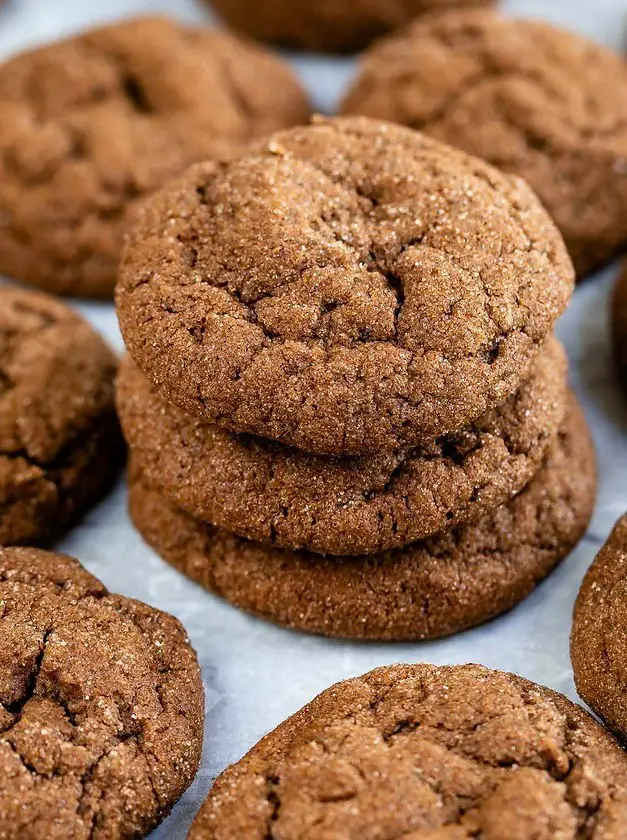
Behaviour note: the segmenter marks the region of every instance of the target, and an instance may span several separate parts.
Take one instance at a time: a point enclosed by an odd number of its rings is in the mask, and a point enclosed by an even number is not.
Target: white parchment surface
[[[200,589],[163,563],[142,541],[128,522],[124,483],[58,546],[78,558],[113,591],[141,599],[174,614],[183,622],[198,653],[206,690],[206,734],[203,764],[195,782],[164,824],[151,835],[156,840],[184,840],[192,819],[216,775],[253,745],[261,736],[331,683],[384,664],[425,660],[437,664],[475,662],[516,672],[575,697],[568,652],[572,605],[583,574],[618,516],[627,510],[627,402],[622,398],[611,368],[608,339],[608,296],[616,270],[610,269],[582,285],[557,329],[569,352],[572,382],[584,405],[598,449],[600,484],[597,507],[590,531],[575,552],[526,602],[502,619],[447,640],[430,643],[386,644],[336,642],[282,630],[243,614]],[[187,20],[210,20],[204,4],[186,0],[9,0],[0,11],[0,57],[92,24],[134,14],[159,11]],[[627,8],[622,0],[510,0],[504,4],[507,13],[549,19],[619,49],[623,47]],[[322,112],[331,110],[355,69],[351,60],[290,56]],[[112,304],[75,304],[117,349],[122,348]]]

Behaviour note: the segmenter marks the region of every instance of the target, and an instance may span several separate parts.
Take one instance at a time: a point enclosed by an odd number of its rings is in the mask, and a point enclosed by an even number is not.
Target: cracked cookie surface
[[[196,161],[229,154],[256,138],[279,128],[305,121],[309,112],[306,97],[288,68],[271,55],[224,32],[178,24],[165,18],[149,17],[124,21],[19,55],[0,67],[0,267],[0,272],[56,293],[101,297],[112,297],[124,227],[143,198]]]
[[[616,282],[611,302],[611,322],[613,353],[619,375],[624,388],[627,392],[627,264],[623,264],[622,270]]]
[[[396,548],[479,517],[513,497],[531,479],[562,422],[567,402],[566,361],[562,346],[552,337],[538,355],[529,379],[506,402],[456,434],[437,439],[431,446],[386,454],[348,458],[317,456],[250,436],[237,435],[193,417],[159,399],[129,356],[122,363],[117,385],[117,406],[126,440],[146,481],[192,516],[244,537],[277,546],[315,551],[324,554],[368,554]]]
[[[571,637],[571,657],[577,690],[582,698],[607,724],[624,743],[627,737],[627,515],[619,520],[605,544],[590,567],[584,579],[575,605]]]
[[[123,446],[114,407],[114,381],[117,365],[114,355],[97,333],[66,305],[42,294],[2,286],[0,290],[0,544],[40,543],[59,533],[77,516],[97,500],[111,483],[123,460]]]
[[[563,234],[580,277],[608,261],[627,240],[627,73],[622,57],[580,36],[540,22],[508,19],[488,10],[455,11],[419,20],[375,46],[364,58],[360,74],[344,101],[342,110],[405,124],[474,154],[505,171],[523,176],[539,196]]]
[[[593,448],[583,416],[573,397],[569,405],[568,418],[536,476],[518,496],[475,524],[458,528],[403,549],[377,555],[337,558],[271,548],[238,538],[189,517],[148,484],[131,458],[130,495],[131,518],[148,543],[167,561],[194,580],[245,611],[290,628],[336,637],[398,640],[443,637],[488,620],[518,604],[566,556],[584,534],[595,503],[596,477]]]
[[[399,0],[309,0],[305,3],[294,3],[289,0],[211,0],[211,4],[231,27],[257,39],[276,43],[284,47],[327,52],[354,52],[365,47],[382,34],[394,30],[422,13],[454,7],[491,5],[494,0]]]
[[[0,548],[0,840],[114,840],[143,837],[164,817],[194,778],[200,759],[204,716],[202,684],[196,657],[178,620],[132,599],[111,594],[73,558],[32,549]]]
[[[427,442],[470,422],[511,395],[525,377],[539,347],[569,300],[573,284],[572,266],[556,228],[527,187],[479,161],[410,130],[362,118],[316,120],[312,125],[276,133],[266,144],[230,164],[195,166],[143,206],[125,246],[116,293],[119,320],[130,354],[161,395],[185,410],[236,431],[256,434],[309,451],[332,454],[369,454]]]
[[[615,740],[585,711],[561,695],[517,676],[474,665],[440,667],[419,664],[387,666],[331,687],[263,739],[244,758],[219,777],[190,831],[189,840],[230,840],[244,836],[253,840],[340,840],[495,840],[533,838],[537,840],[619,840],[627,817],[627,757]]]

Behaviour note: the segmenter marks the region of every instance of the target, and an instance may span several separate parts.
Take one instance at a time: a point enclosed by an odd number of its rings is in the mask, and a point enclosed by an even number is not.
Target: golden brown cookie
[[[0,286],[0,545],[46,542],[62,531],[101,497],[119,470],[123,459],[123,445],[115,413],[113,384],[117,365],[114,355],[97,333],[72,310],[57,300],[36,292],[29,292]]]
[[[488,620],[518,604],[571,551],[585,531],[595,502],[596,479],[593,449],[583,415],[573,399],[566,426],[550,450],[542,468],[526,489],[504,506],[469,525],[386,554],[339,558],[281,550],[240,539],[189,517],[147,484],[134,464],[131,468],[130,495],[131,518],[148,543],[167,561],[211,591],[245,611],[293,629],[346,638],[398,640],[443,637]]]
[[[592,709],[624,741],[627,735],[627,517],[623,517],[617,524],[585,576],[575,605],[571,638],[571,658],[578,693]]]
[[[258,149],[227,165],[197,165],[145,204],[127,239],[115,298],[122,331],[132,357],[162,395],[181,408],[234,431],[256,434],[309,451],[333,454],[368,454],[422,444],[467,424],[506,399],[525,378],[538,349],[569,300],[573,281],[572,267],[558,232],[527,186],[466,155],[405,128],[360,118],[317,120],[312,125],[277,133]]]
[[[127,20],[24,53],[0,67],[0,273],[56,293],[98,297],[112,297],[123,231],[140,200],[194,162],[231,153],[268,132],[307,120],[309,110],[305,95],[288,68],[275,57],[226,33],[179,24],[164,18],[150,17]]]
[[[615,286],[611,302],[611,311],[610,315],[612,336],[613,353],[619,375],[623,386],[627,391],[627,265],[624,264]]]
[[[567,402],[566,359],[562,346],[552,337],[533,365],[531,378],[508,400],[456,434],[439,438],[428,447],[353,458],[317,456],[250,436],[237,435],[193,417],[160,400],[129,357],[122,362],[117,388],[117,405],[125,437],[145,480],[187,513],[240,536],[278,546],[336,555],[373,553],[399,547],[479,517],[507,501],[524,487],[539,467],[548,446],[562,424]]]
[[[194,778],[201,756],[204,713],[203,687],[196,658],[181,624],[171,616],[132,599],[110,593],[73,558],[34,549],[0,548],[0,835],[3,840],[127,839],[144,837],[169,811]]]
[[[536,192],[564,235],[579,276],[585,275],[610,259],[627,241],[627,69],[623,58],[584,38],[542,22],[508,19],[488,10],[455,11],[412,23],[407,29],[374,46],[364,59],[360,73],[343,105],[343,112],[364,114],[409,125],[485,159],[505,171],[523,176]]]
[[[490,5],[494,0],[303,0],[294,3],[288,0],[209,0],[211,4],[231,27],[260,40],[272,42],[284,47],[325,52],[345,53],[357,51],[367,46],[377,37],[406,23],[419,14],[447,8]]]
[[[391,665],[332,686],[259,742],[243,759],[225,771],[218,779],[189,832],[189,840],[228,840],[275,837],[284,840],[367,840],[394,838],[410,840],[580,840],[621,840],[627,815],[627,756],[614,739],[589,714],[563,696],[520,677],[474,665],[448,666],[418,665]]]

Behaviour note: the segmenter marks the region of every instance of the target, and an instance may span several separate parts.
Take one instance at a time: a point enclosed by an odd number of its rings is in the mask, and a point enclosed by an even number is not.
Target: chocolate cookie
[[[401,550],[356,558],[336,558],[274,549],[244,540],[190,518],[147,484],[133,463],[130,486],[131,517],[144,538],[164,559],[213,592],[245,611],[294,629],[341,637],[396,640],[442,637],[480,623],[508,610],[524,598],[574,547],[586,529],[594,504],[596,481],[593,450],[584,419],[573,400],[566,426],[552,447],[541,470],[524,491],[508,503],[471,526],[459,528]]]
[[[343,104],[344,113],[360,113],[409,125],[487,160],[505,171],[523,176],[536,191],[563,234],[580,277],[609,260],[627,240],[627,70],[623,58],[579,36],[540,22],[507,19],[487,10],[467,10],[416,21],[402,32],[375,46],[363,61],[361,72]]]
[[[201,755],[204,713],[203,688],[196,657],[180,623],[171,616],[129,598],[111,594],[73,558],[31,549],[0,549],[0,836],[5,840],[42,840],[46,838],[106,838],[112,840],[143,837],[162,820],[194,778]]]
[[[275,134],[265,145],[229,165],[198,165],[146,203],[126,243],[116,295],[120,325],[132,357],[162,395],[186,411],[238,432],[256,434],[310,451],[332,454],[365,454],[421,444],[462,427],[507,398],[525,378],[537,350],[570,297],[574,276],[559,233],[525,184],[502,175],[481,162],[405,128],[356,118],[317,121],[312,125]]]
[[[38,293],[13,289],[0,286],[0,545],[45,542],[60,532],[101,497],[120,468],[123,458],[123,445],[115,413],[113,382],[116,370],[115,357],[96,332],[74,312],[59,301]]]
[[[388,454],[347,458],[317,456],[248,436],[237,435],[190,416],[159,399],[130,358],[122,363],[117,390],[118,409],[126,439],[145,480],[193,517],[207,521],[240,536],[283,547],[333,554],[367,554],[402,546],[467,521],[472,521],[508,500],[531,479],[562,422],[566,405],[566,357],[560,344],[552,338],[533,366],[531,378],[505,403],[460,432],[436,440],[429,448],[403,450]]]
[[[613,738],[588,713],[561,695],[517,676],[472,665],[438,667],[420,664],[387,666],[332,686],[259,742],[242,760],[225,771],[218,779],[189,832],[189,840],[232,840],[243,837],[274,837],[289,840],[309,838],[440,840],[532,840],[619,840],[627,817],[627,756]]]
[[[386,0],[311,0],[295,3],[288,0],[211,0],[211,4],[231,27],[255,38],[290,48],[339,53],[354,52],[364,48],[377,37],[406,23],[419,14],[444,8],[490,5],[494,0],[403,0],[399,3]]]
[[[582,698],[608,725],[624,741],[627,736],[627,515],[618,523],[586,574],[575,605],[571,638],[571,656],[577,689]]]
[[[0,272],[57,293],[112,297],[123,232],[134,209],[145,196],[196,161],[232,153],[256,137],[306,120],[309,110],[305,95],[288,68],[273,56],[226,33],[178,24],[167,19],[146,17],[124,21],[19,55],[0,68]]]
[[[624,265],[615,286],[611,303],[611,321],[613,352],[619,375],[624,386],[627,390],[627,265]]]

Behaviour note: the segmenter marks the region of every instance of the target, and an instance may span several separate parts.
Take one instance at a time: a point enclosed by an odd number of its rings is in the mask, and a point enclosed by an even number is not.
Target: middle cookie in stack
[[[550,330],[572,293],[573,271],[558,232],[526,186],[478,161],[409,130],[363,119],[342,119],[282,132],[243,158],[222,167],[196,166],[147,205],[127,243],[116,297],[121,326],[132,357],[123,364],[118,386],[118,408],[132,455],[131,513],[142,534],[166,559],[242,608],[289,626],[334,635],[377,638],[413,638],[442,635],[478,623],[514,605],[566,555],[585,530],[594,497],[594,463],[585,423],[567,390],[565,356]],[[569,459],[578,452],[578,481],[572,479]]]

